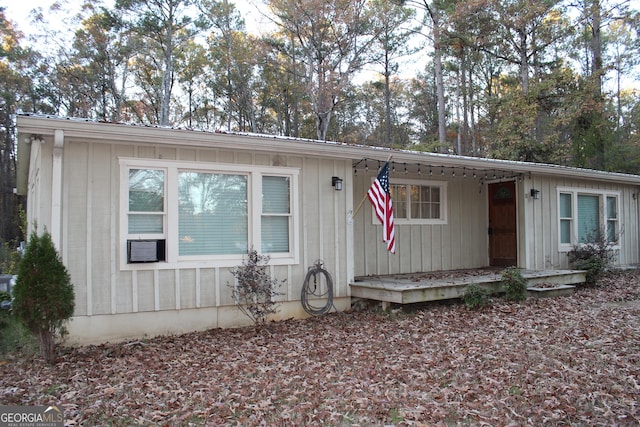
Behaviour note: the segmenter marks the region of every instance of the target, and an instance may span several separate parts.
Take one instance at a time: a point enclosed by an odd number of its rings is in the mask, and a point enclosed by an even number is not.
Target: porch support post
[[[62,201],[62,170],[64,139],[64,131],[57,129],[54,132],[53,158],[52,167],[51,198],[51,228],[50,233],[54,244],[58,251],[62,252],[61,243],[61,223]]]

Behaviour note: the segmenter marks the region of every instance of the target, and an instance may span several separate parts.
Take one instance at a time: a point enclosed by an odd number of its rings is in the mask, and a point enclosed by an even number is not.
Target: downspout
[[[64,132],[59,129],[55,129],[54,134],[52,172],[51,195],[51,228],[50,232],[54,246],[61,252],[61,221],[62,199],[62,166],[64,142]]]

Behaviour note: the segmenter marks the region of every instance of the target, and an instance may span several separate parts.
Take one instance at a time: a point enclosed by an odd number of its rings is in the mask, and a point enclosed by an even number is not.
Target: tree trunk
[[[327,136],[329,124],[331,116],[331,111],[324,112],[316,112],[317,130],[317,138],[321,141],[325,141]]]
[[[476,138],[475,113],[475,94],[473,82],[473,66],[471,66],[469,70],[469,98],[470,120],[470,134],[472,150],[471,152],[472,156],[478,156],[478,150]]]
[[[468,154],[469,148],[469,124],[468,119],[469,111],[469,106],[467,84],[467,76],[470,75],[467,64],[467,57],[465,48],[463,46],[461,54],[461,58],[462,94],[463,107],[462,112],[463,123],[462,140],[462,150],[459,154]]]
[[[456,94],[455,98],[456,100],[455,105],[455,109],[457,125],[457,143],[456,154],[462,155],[462,136],[463,128],[461,124],[460,102],[461,100],[461,71],[459,66],[456,72]]]
[[[160,123],[161,126],[169,126],[171,91],[172,91],[173,69],[173,26],[170,24],[168,31],[164,55],[165,56],[164,61],[164,69],[162,79],[162,93]]]
[[[391,145],[391,104],[390,100],[391,96],[390,85],[390,79],[391,69],[390,71],[388,52],[385,51],[385,143],[384,145],[388,147]]]
[[[52,331],[48,330],[43,330],[39,332],[38,336],[41,349],[41,353],[46,362],[51,365],[55,364],[56,357],[55,344],[55,335]]]
[[[446,112],[442,60],[442,53],[440,43],[440,17],[438,9],[432,9],[427,6],[433,22],[434,57],[436,84],[438,107],[438,134],[441,153],[446,153],[448,150],[446,138]]]
[[[592,73],[596,80],[596,93],[597,99],[601,99],[602,93],[602,83],[603,65],[602,50],[601,27],[601,9],[599,0],[592,0],[591,8],[592,24],[592,37],[591,41],[592,59],[593,68]]]
[[[518,30],[519,38],[520,45],[519,46],[520,75],[521,79],[522,93],[526,94],[528,92],[529,80],[528,60],[527,55],[527,38],[526,33],[524,29]]]

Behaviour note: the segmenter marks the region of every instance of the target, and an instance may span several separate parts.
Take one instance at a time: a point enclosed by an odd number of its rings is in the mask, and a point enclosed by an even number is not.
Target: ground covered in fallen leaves
[[[61,353],[56,366],[48,366],[38,356],[8,355],[0,369],[0,405],[63,405],[69,425],[248,425],[286,426],[481,425],[493,426],[638,425],[640,421],[640,272],[627,272],[602,279],[597,287],[579,289],[573,296],[528,300],[520,304],[495,299],[491,305],[475,312],[460,304],[440,304],[407,308],[386,313],[370,310],[274,323],[262,328],[218,329],[205,332],[133,342],[67,349]]]

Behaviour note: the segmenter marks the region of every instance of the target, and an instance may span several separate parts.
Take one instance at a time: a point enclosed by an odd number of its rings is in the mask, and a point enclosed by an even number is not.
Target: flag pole
[[[364,202],[368,197],[368,194],[366,193],[365,192],[364,196],[360,202],[352,215],[352,218],[354,218],[357,214],[361,208]],[[392,156],[390,154],[386,162],[388,163],[391,160]]]

